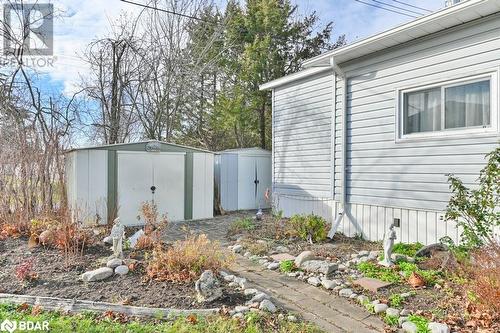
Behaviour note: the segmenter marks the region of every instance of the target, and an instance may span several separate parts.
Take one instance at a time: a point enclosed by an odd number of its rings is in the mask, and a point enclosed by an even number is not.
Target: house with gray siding
[[[445,221],[444,214],[450,194],[446,173],[458,175],[468,185],[473,186],[485,162],[485,155],[499,146],[500,0],[471,0],[464,1],[390,30],[307,60],[300,72],[263,84],[261,90],[272,90],[273,128],[272,172],[274,205],[287,216],[299,213],[315,213],[331,221],[333,230],[352,236],[358,234],[370,240],[381,240],[390,223],[397,222],[398,241],[432,243],[447,235],[457,241],[460,233],[453,221]]]

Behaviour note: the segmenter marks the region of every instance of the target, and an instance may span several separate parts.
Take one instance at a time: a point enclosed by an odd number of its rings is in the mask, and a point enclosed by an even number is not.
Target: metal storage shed
[[[271,205],[265,197],[265,193],[267,189],[271,190],[271,152],[260,148],[244,148],[242,149],[232,149],[219,152],[216,157],[216,179],[219,189],[221,205],[223,209],[229,211],[250,209],[267,208]]]
[[[109,217],[117,215],[126,225],[140,225],[139,210],[142,202],[154,200],[160,214],[167,213],[169,221],[209,218],[213,217],[214,152],[158,141],[146,141],[144,142],[107,145],[73,149],[66,152],[67,195],[69,204],[78,215],[79,220],[105,223]]]

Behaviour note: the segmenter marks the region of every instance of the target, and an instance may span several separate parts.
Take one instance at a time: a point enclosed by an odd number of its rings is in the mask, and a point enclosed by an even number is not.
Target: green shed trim
[[[108,150],[107,175],[107,204],[108,218],[108,222],[113,222],[109,220],[116,218],[117,213],[117,150]]]
[[[184,182],[185,180],[184,187],[184,220],[188,220],[192,219],[193,215],[193,153],[186,153],[185,158],[185,173]]]

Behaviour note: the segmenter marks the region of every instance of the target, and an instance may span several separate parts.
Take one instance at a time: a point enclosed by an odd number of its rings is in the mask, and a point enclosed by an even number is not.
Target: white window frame
[[[499,92],[498,94],[499,80],[498,70],[479,74],[459,77],[443,81],[398,89],[396,91],[396,142],[402,142],[416,140],[422,140],[435,138],[439,139],[474,136],[479,135],[491,135],[499,132],[498,124],[499,112],[498,106]],[[445,89],[451,87],[477,82],[484,81],[490,79],[490,125],[485,127],[481,126],[465,128],[461,128],[445,129]],[[441,88],[441,119],[442,129],[437,131],[432,131],[417,133],[403,134],[404,126],[404,94],[439,87]]]

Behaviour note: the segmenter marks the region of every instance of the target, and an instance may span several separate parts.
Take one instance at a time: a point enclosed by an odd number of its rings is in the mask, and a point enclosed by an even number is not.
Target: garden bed
[[[103,265],[102,259],[109,257],[112,253],[108,246],[99,243],[89,246],[81,256],[73,258],[68,262],[66,257],[58,250],[40,246],[29,249],[27,239],[23,238],[11,239],[0,240],[0,293],[6,293],[56,297],[116,303],[128,305],[182,309],[211,308],[239,305],[245,302],[245,297],[240,291],[223,284],[223,297],[210,303],[197,303],[194,282],[175,283],[151,280],[145,278],[143,268],[139,265],[136,270],[130,272],[124,276],[116,275],[102,281],[85,283],[80,278],[81,274],[89,270],[97,268]],[[16,277],[15,270],[17,265],[28,260],[33,260],[33,271],[37,274],[37,278],[30,281],[19,281]],[[126,254],[139,260],[143,258],[144,252],[139,251]]]
[[[396,265],[391,268],[386,268],[377,264],[382,255],[382,243],[366,241],[358,237],[351,238],[336,234],[333,240],[323,238],[312,244],[296,234],[297,226],[287,227],[291,220],[269,215],[258,221],[248,219],[237,221],[230,228],[228,236],[237,245],[229,247],[234,251],[264,266],[318,287],[326,289],[366,308],[367,312],[377,312],[388,324],[386,330],[390,332],[398,330],[405,320],[411,322],[406,326],[417,324],[419,332],[427,332],[427,323],[433,323],[428,327],[442,328],[447,326],[449,330],[459,332],[498,332],[500,328],[500,318],[479,304],[477,297],[470,289],[476,283],[464,270],[464,266],[458,263],[452,253],[448,251],[433,252],[431,258],[414,258],[415,252],[423,245],[419,244],[396,244],[393,255]],[[373,292],[356,285],[355,281],[364,277],[375,278],[392,284]],[[304,256],[305,251],[310,251],[313,264],[297,266],[297,260],[292,259]],[[417,287],[409,282],[415,273],[426,282]],[[278,258],[288,258],[285,263]],[[375,304],[383,304],[375,309]],[[309,268],[318,270],[313,273]],[[497,296],[497,308],[500,301]],[[391,309],[386,313],[387,308]]]

